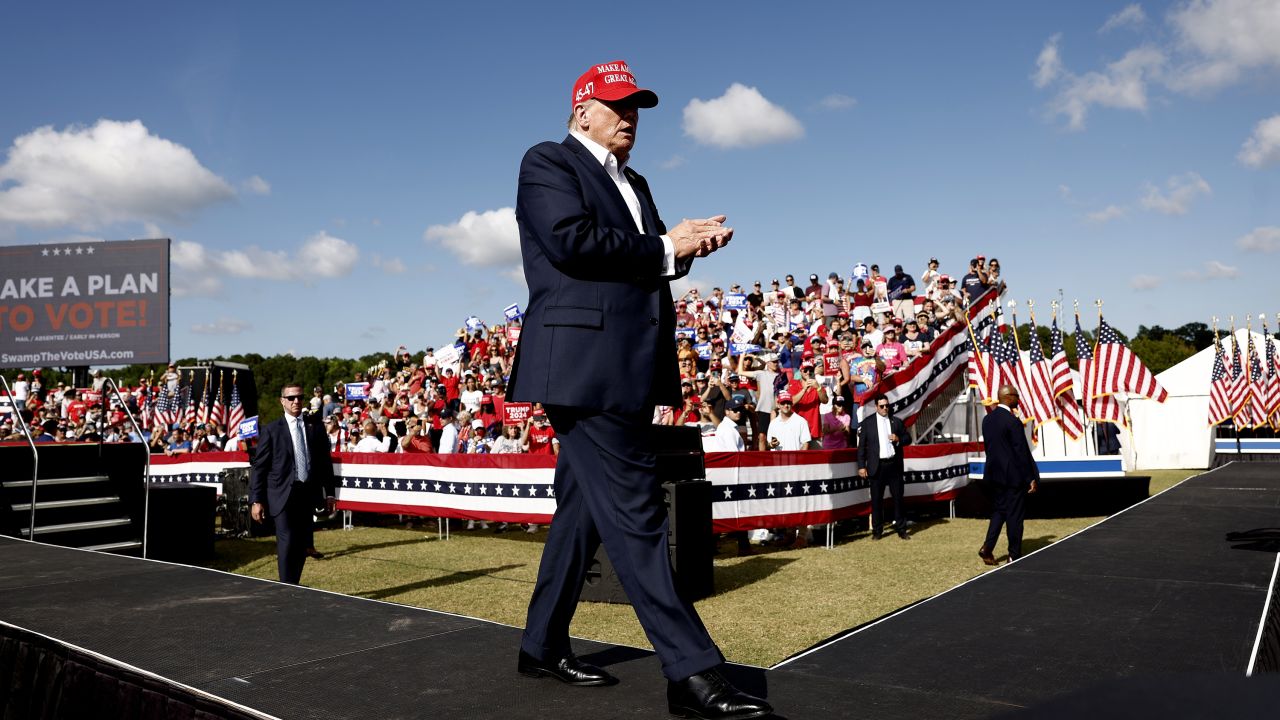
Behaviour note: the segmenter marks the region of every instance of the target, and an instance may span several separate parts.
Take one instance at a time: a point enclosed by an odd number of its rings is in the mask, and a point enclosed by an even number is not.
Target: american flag
[[[1161,403],[1167,400],[1168,394],[1155,377],[1140,360],[1123,342],[1113,328],[1100,317],[1096,358],[1096,374],[1089,395],[1096,396],[1122,392],[1148,398]]]
[[[1246,411],[1247,389],[1247,378],[1236,333],[1233,327],[1232,332],[1230,382],[1228,389],[1228,396],[1231,416],[1237,425],[1242,425],[1245,418],[1237,417]]]
[[[233,372],[232,389],[229,405],[229,415],[227,423],[228,431],[228,436],[234,431],[238,432],[239,425],[245,418],[243,406],[241,402],[236,381],[237,374]]]
[[[1011,385],[1017,389],[1020,396],[1025,398],[1029,395],[1026,389],[1028,384],[1020,360],[1020,355],[1013,340],[1006,336],[998,336],[993,340],[995,348],[993,352],[999,371],[995,374],[999,377],[998,384],[994,387],[997,391],[1002,385]],[[1024,423],[1030,421],[1030,417],[1024,416]]]
[[[1034,322],[1032,319],[1029,336],[1028,365],[1026,369],[1028,384],[1029,405],[1038,427],[1046,423],[1060,420],[1054,396],[1049,364],[1044,355]]]
[[[208,422],[219,425],[223,422],[224,410],[222,400],[222,373],[220,372],[216,381],[216,385],[214,395],[214,399],[209,411]]]
[[[188,384],[179,388],[178,409],[175,415],[184,426],[189,426],[196,421],[196,403],[192,397],[192,378],[189,373]]]
[[[974,347],[972,337],[969,342],[971,348],[968,370],[968,376],[969,385],[976,389],[979,398],[984,405],[990,405],[997,402],[996,395],[998,388],[998,378],[999,373],[994,356],[991,336],[994,331],[988,326],[986,339],[978,338],[978,347]]]
[[[1063,341],[1063,335],[1054,316],[1051,330],[1052,352],[1051,369],[1050,373],[1055,401],[1060,418],[1060,423],[1065,433],[1073,440],[1080,438],[1084,430],[1084,422],[1075,397],[1073,380]]]
[[[155,402],[155,427],[167,430],[177,419],[177,398],[175,393],[168,391],[166,387],[165,389],[157,391],[157,398]]]
[[[1266,344],[1266,372],[1264,402],[1267,416],[1273,428],[1280,429],[1280,369],[1277,365],[1278,361],[1276,354],[1275,343],[1264,325],[1264,336]]]
[[[1265,378],[1256,348],[1252,332],[1250,331],[1248,341],[1248,361],[1249,365],[1248,380],[1249,427],[1257,428],[1266,425],[1268,421],[1268,415],[1265,404]]]
[[[1082,330],[1077,315],[1074,333],[1078,359],[1078,368],[1082,379],[1083,389],[1084,414],[1087,419],[1096,421],[1111,422],[1121,426],[1127,426],[1119,401],[1112,395],[1092,397],[1090,389],[1094,386],[1094,376],[1096,365],[1093,350]]]
[[[1208,422],[1210,426],[1215,426],[1231,418],[1230,385],[1224,360],[1224,352],[1221,342],[1215,331],[1215,357],[1211,375],[1209,399]]]

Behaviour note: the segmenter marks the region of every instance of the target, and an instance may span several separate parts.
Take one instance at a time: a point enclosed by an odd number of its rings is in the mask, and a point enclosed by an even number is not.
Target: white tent
[[[1210,379],[1216,350],[1211,346],[1155,376],[1169,394],[1168,400],[1162,404],[1143,398],[1130,398],[1128,406],[1133,432],[1121,434],[1122,452],[1125,458],[1125,467],[1140,470],[1155,469],[1206,468],[1210,465],[1213,431],[1207,422]],[[1270,339],[1255,331],[1253,337],[1261,360],[1265,363],[1265,343]],[[1249,330],[1239,329],[1236,336],[1242,353],[1246,352]],[[1224,337],[1224,349],[1229,353],[1231,349],[1229,337]]]

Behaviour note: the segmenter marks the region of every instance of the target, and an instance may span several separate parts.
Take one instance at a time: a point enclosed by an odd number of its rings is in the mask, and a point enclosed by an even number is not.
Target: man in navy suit
[[[1037,491],[1039,473],[1024,431],[1024,424],[1014,412],[1020,401],[1018,390],[1010,385],[1003,385],[998,392],[999,405],[983,419],[982,428],[985,446],[985,461],[983,481],[991,493],[993,509],[985,541],[978,553],[986,565],[996,565],[993,549],[998,539],[1002,525],[1007,525],[1008,548],[1010,561],[1020,559],[1026,495]]]
[[[318,424],[307,421],[302,412],[304,396],[300,384],[288,384],[281,389],[281,400],[284,416],[260,428],[258,443],[253,455],[250,484],[251,518],[261,523],[268,514],[273,518],[276,530],[279,580],[298,585],[308,549],[313,546],[313,515],[320,507],[331,513],[337,505],[334,496],[334,476],[327,433]]]
[[[553,677],[574,686],[610,685],[617,679],[572,655],[568,632],[588,566],[602,542],[667,676],[669,710],[684,717],[749,718],[770,713],[768,703],[736,690],[717,671],[724,659],[696,613],[675,591],[667,550],[668,524],[650,431],[655,406],[681,404],[674,334],[676,318],[668,280],[687,274],[692,261],[724,246],[733,235],[723,216],[684,221],[669,230],[662,222],[644,178],[628,167],[641,108],[653,108],[659,100],[653,92],[638,88],[625,61],[593,65],[575,84],[571,98],[570,135],[561,143],[546,142],[529,149],[521,163],[516,210],[525,276],[530,295],[506,399],[542,403],[561,444],[553,485],[557,506],[531,599],[517,667],[521,674]]]
[[[888,487],[894,503],[894,528],[901,539],[910,539],[903,514],[904,498],[904,474],[903,447],[910,444],[911,439],[902,420],[889,414],[889,401],[882,395],[874,399],[876,411],[859,422],[857,447],[858,455],[858,473],[861,478],[870,478],[872,537],[879,540],[882,536],[883,513],[882,509],[884,490]]]

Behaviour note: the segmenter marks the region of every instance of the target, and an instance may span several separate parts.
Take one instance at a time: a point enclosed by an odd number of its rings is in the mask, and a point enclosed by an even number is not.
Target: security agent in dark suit
[[[1024,431],[1024,424],[1014,412],[1020,401],[1018,390],[1010,385],[1003,385],[998,392],[999,405],[983,418],[982,429],[985,446],[985,462],[983,482],[991,494],[993,510],[985,540],[978,554],[986,565],[996,565],[993,549],[998,539],[1002,525],[1006,525],[1010,561],[1017,560],[1023,554],[1021,549],[1026,495],[1038,491],[1039,472]]]
[[[872,536],[876,539],[882,538],[883,513],[882,509],[884,489],[887,485],[894,502],[894,528],[901,539],[909,539],[903,513],[904,498],[903,447],[910,444],[911,440],[902,421],[889,414],[889,404],[887,398],[880,396],[874,399],[876,412],[866,417],[859,423],[858,440],[858,473],[861,478],[870,478]]]
[[[654,406],[681,404],[674,336],[675,314],[668,280],[687,274],[692,260],[722,248],[733,236],[723,216],[685,221],[668,230],[662,222],[644,178],[627,167],[641,109],[657,105],[657,95],[638,87],[624,61],[593,66],[576,81],[571,101],[570,135],[561,143],[546,142],[529,149],[521,163],[516,210],[524,271],[530,294],[506,399],[542,403],[561,443],[553,486],[557,505],[530,603],[517,668],[525,676],[548,676],[576,686],[611,685],[617,680],[601,669],[578,660],[570,648],[569,629],[588,566],[602,542],[668,679],[668,710],[685,718],[751,718],[771,713],[768,703],[736,690],[716,669],[724,660],[692,606],[675,592],[667,550],[668,520],[656,471],[651,429]]]
[[[267,513],[273,518],[276,530],[279,580],[298,585],[308,549],[313,545],[313,514],[320,508],[332,513],[336,506],[334,495],[334,477],[328,438],[321,426],[308,420],[302,412],[304,396],[301,385],[289,384],[281,389],[281,400],[284,416],[260,428],[258,444],[253,456],[250,482],[251,516],[255,522],[262,522]]]

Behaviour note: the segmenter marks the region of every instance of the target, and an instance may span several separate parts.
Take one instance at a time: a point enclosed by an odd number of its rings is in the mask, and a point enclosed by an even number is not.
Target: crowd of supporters
[[[857,264],[847,279],[832,271],[824,282],[814,273],[803,287],[791,275],[746,287],[713,288],[705,295],[695,288],[676,299],[677,359],[682,381],[682,406],[655,408],[654,423],[699,425],[707,450],[791,450],[850,447],[859,398],[883,376],[899,371],[927,352],[933,337],[962,318],[964,302],[1001,283],[999,261],[977,256],[961,278],[944,274],[932,257],[917,279],[898,265],[886,276],[877,264]],[[392,360],[331,388],[314,387],[308,410],[322,420],[335,452],[558,453],[558,441],[541,408],[535,406],[520,420],[508,425],[504,396],[519,331],[518,319],[486,327],[477,320],[457,332],[455,344],[416,357],[400,347]],[[91,391],[41,386],[39,369],[15,378],[13,405],[28,410],[40,442],[135,440],[121,408],[103,401],[102,375],[96,370]],[[154,453],[177,454],[244,449],[243,442],[221,422],[186,420],[143,433]],[[128,408],[139,416],[155,386],[145,379],[125,391]],[[0,439],[20,439],[11,414],[0,414]],[[158,387],[176,389],[179,378],[172,366],[158,379]]]

